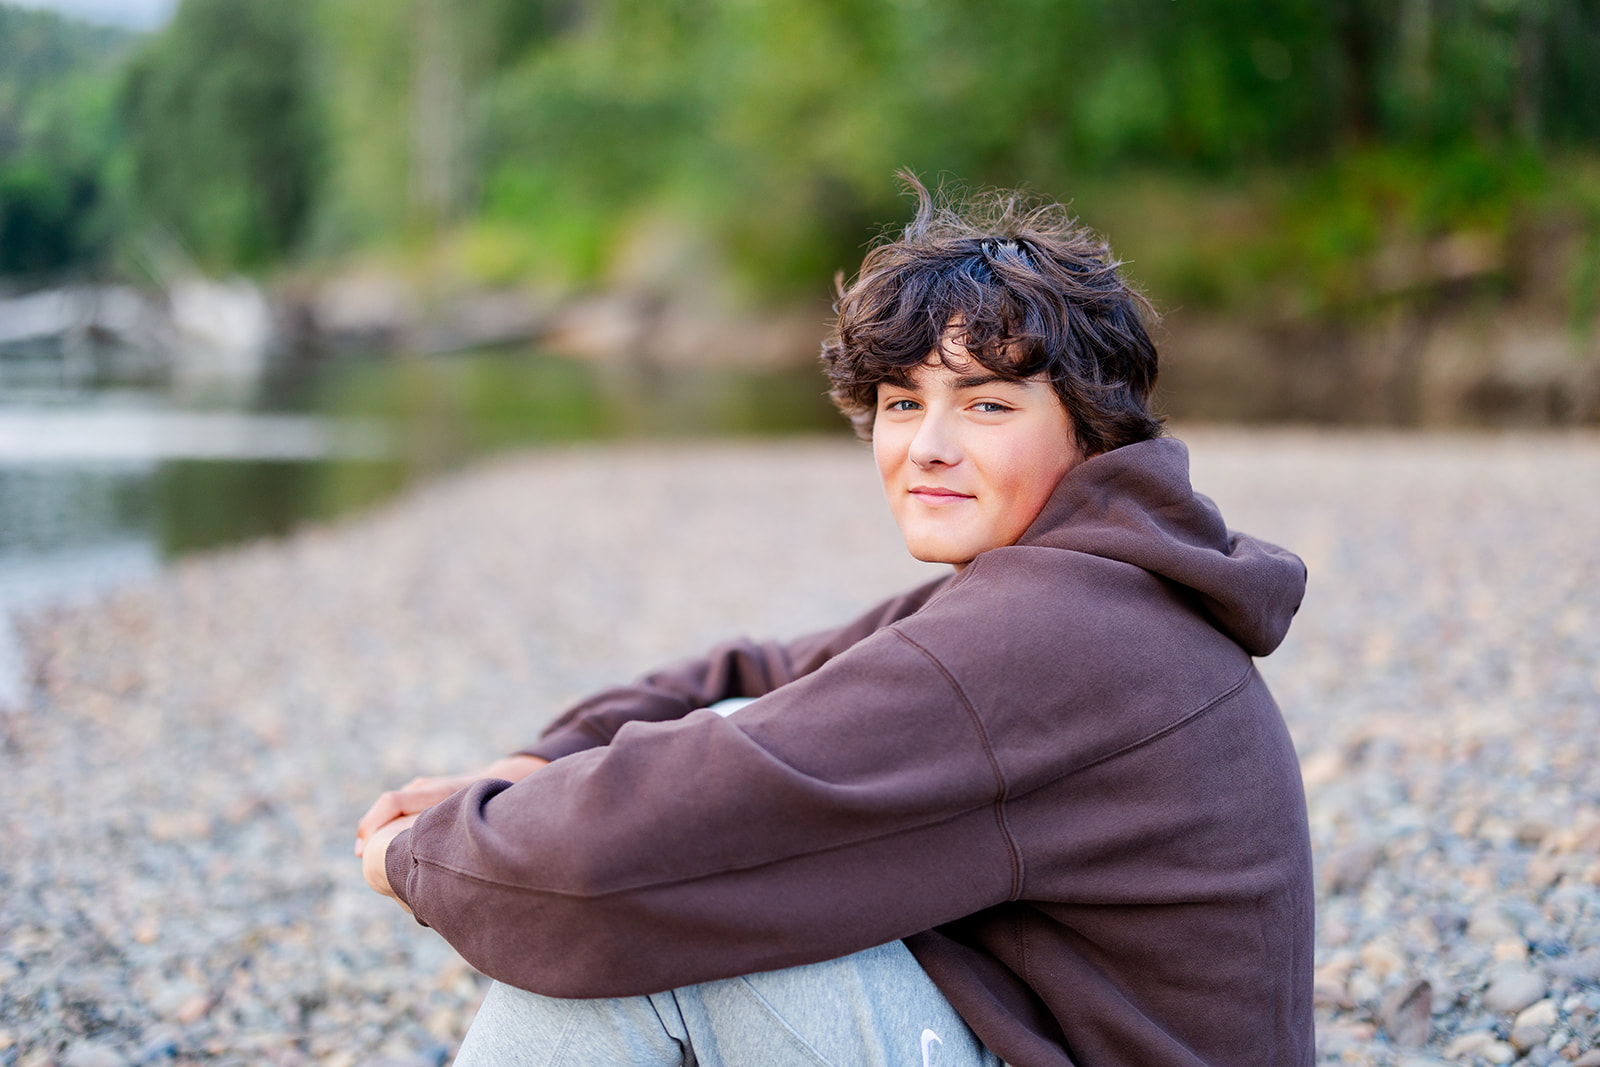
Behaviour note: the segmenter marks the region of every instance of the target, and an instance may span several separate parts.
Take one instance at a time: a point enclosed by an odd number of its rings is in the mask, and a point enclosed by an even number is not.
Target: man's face
[[[872,445],[889,504],[912,555],[922,561],[953,563],[958,570],[982,551],[1015,543],[1037,516],[1060,479],[1085,458],[1077,447],[1066,408],[1049,383],[1041,380],[1014,381],[996,377],[948,338],[944,343],[953,368],[945,366],[935,353],[903,383],[879,383]]]

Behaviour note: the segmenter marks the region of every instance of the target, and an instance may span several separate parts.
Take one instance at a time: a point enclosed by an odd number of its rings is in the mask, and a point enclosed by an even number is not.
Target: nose
[[[937,466],[951,466],[961,460],[961,450],[949,414],[933,408],[926,410],[919,421],[909,449],[909,458],[920,469],[928,469]]]

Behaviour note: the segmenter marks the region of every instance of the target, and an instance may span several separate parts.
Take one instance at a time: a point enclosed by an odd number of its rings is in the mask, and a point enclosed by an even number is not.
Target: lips
[[[911,495],[925,503],[934,505],[945,504],[974,499],[973,494],[967,494],[941,487],[927,486],[916,486],[909,490]]]

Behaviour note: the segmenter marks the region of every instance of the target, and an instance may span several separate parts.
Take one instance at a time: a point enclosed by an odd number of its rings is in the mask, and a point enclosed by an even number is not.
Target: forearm
[[[726,699],[760,697],[813,672],[876,631],[916,612],[950,580],[946,576],[878,604],[844,626],[809,634],[786,643],[737,640],[720,645],[703,657],[688,659],[649,674],[630,685],[606,689],[572,707],[547,728],[539,741],[520,751],[551,760],[607,744],[626,722],[667,722]]]

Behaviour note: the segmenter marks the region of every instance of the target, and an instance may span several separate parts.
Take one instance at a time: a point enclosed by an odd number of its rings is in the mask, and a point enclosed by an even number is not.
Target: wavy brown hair
[[[1011,380],[1047,377],[1067,408],[1079,447],[1089,456],[1162,434],[1162,420],[1148,408],[1157,375],[1157,353],[1146,328],[1156,317],[1148,301],[1123,278],[1107,244],[1077,223],[1061,204],[1038,202],[1020,192],[1000,191],[965,200],[933,195],[908,171],[899,175],[918,202],[917,214],[898,239],[873,246],[848,287],[839,278],[835,330],[822,346],[822,360],[831,383],[830,396],[864,439],[870,439],[879,382],[900,380],[938,351],[947,330],[986,369]]]

